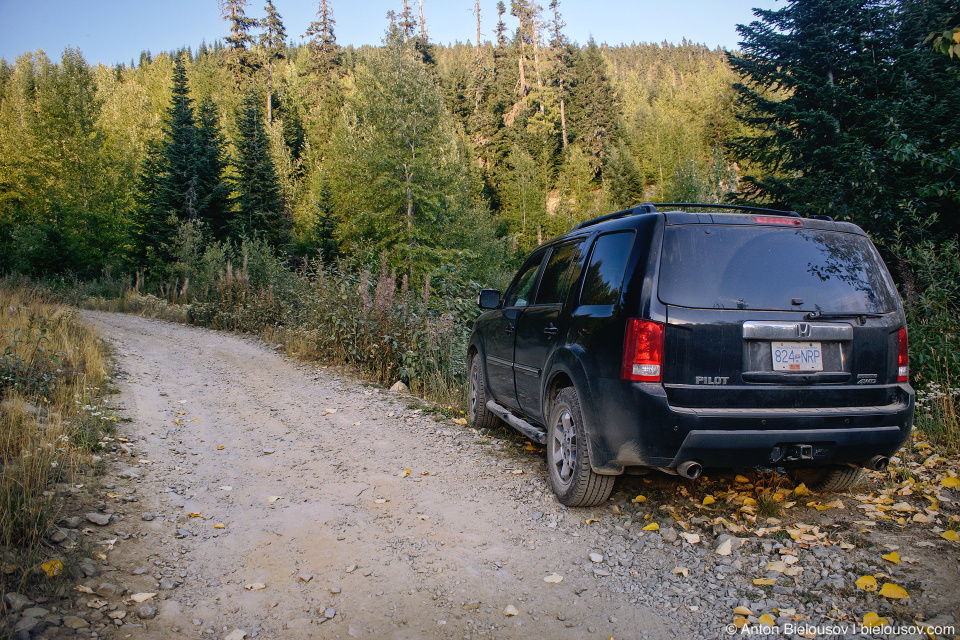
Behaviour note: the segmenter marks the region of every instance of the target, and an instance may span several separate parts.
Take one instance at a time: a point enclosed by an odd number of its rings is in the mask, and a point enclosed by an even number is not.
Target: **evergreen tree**
[[[254,55],[249,49],[255,42],[251,30],[258,26],[259,21],[246,16],[245,8],[248,4],[247,0],[219,0],[221,9],[221,17],[230,24],[230,34],[224,39],[228,47],[228,65],[233,73],[235,85],[239,88],[257,70],[257,65]]]
[[[456,138],[433,72],[422,60],[401,29],[395,27],[388,32],[384,47],[377,52],[369,65],[360,69],[357,75],[357,92],[350,104],[350,128],[342,131],[341,151],[344,162],[337,169],[338,212],[341,216],[341,237],[356,247],[387,252],[396,266],[415,276],[441,263],[447,246],[444,234],[454,219],[464,215],[468,202],[461,152],[454,144]]]
[[[217,109],[209,97],[202,102],[197,116],[191,98],[184,60],[183,55],[175,61],[171,99],[159,143],[150,145],[141,170],[140,190],[141,212],[140,236],[141,258],[155,257],[167,261],[170,257],[164,253],[164,246],[170,246],[180,224],[189,221],[207,225],[218,239],[225,238],[230,218],[229,188],[223,177],[226,165],[224,140],[220,130]]]
[[[271,0],[267,0],[264,8],[266,15],[261,24],[263,31],[260,36],[260,45],[263,49],[266,57],[267,75],[267,90],[266,109],[268,122],[273,122],[273,103],[274,99],[273,80],[273,69],[274,63],[285,58],[286,40],[286,32],[279,13]]]
[[[957,110],[945,107],[960,97],[956,83],[946,82],[945,65],[938,65],[921,43],[932,25],[952,8],[948,2],[875,2],[871,0],[794,0],[778,11],[756,11],[759,20],[737,29],[743,37],[743,55],[730,57],[730,63],[744,81],[736,86],[741,111],[737,115],[757,133],[739,138],[732,148],[759,172],[744,178],[743,196],[810,213],[823,213],[855,221],[882,238],[891,237],[904,195],[915,191],[917,175],[930,174],[916,164],[893,160],[888,151],[894,124],[902,133],[916,132],[919,140],[929,140],[932,132],[957,140]]]
[[[205,221],[215,240],[224,240],[228,236],[233,216],[229,185],[224,179],[228,163],[225,140],[220,128],[220,119],[218,109],[208,96],[200,104],[197,115],[196,154],[197,195],[197,211],[199,219]]]
[[[237,194],[238,213],[235,219],[235,233],[251,237],[261,237],[276,249],[285,248],[290,238],[291,221],[284,213],[278,176],[269,149],[270,145],[259,95],[255,90],[248,90],[237,114],[236,124],[238,132],[237,150],[234,164],[236,179],[234,189]]]
[[[576,90],[572,93],[568,118],[572,140],[577,140],[588,155],[595,173],[599,174],[603,165],[605,149],[616,139],[619,110],[619,102],[606,71],[606,63],[596,42],[591,38],[581,56],[576,57],[576,65],[574,69]]]

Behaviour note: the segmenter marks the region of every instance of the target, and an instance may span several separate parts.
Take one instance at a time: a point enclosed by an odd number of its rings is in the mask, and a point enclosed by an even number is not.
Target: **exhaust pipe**
[[[877,455],[868,460],[865,464],[867,468],[878,471],[884,471],[887,469],[889,462],[889,458],[881,455]]]
[[[695,461],[687,461],[677,465],[676,470],[677,474],[687,479],[696,479],[701,475],[703,470],[701,464]]]

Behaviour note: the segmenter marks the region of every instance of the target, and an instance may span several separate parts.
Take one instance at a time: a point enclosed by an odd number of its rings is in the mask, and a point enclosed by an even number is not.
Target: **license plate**
[[[805,372],[823,371],[822,351],[820,342],[772,342],[771,347],[774,371]]]

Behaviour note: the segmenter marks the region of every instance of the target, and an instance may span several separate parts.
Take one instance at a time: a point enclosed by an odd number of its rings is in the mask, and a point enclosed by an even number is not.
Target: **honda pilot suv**
[[[617,474],[640,468],[656,468],[693,479],[705,468],[780,468],[818,490],[844,490],[857,481],[861,468],[882,469],[908,437],[913,420],[914,392],[908,381],[907,331],[900,298],[875,247],[860,227],[823,216],[802,217],[794,212],[716,205],[648,204],[588,221],[537,248],[526,260],[506,291],[482,290],[477,303],[485,312],[475,321],[468,352],[470,418],[475,426],[492,427],[502,420],[545,447],[550,481],[561,503],[572,506],[592,506],[607,500]]]

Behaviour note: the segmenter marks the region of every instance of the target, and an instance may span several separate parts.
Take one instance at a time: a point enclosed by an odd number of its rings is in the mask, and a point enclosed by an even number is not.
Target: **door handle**
[[[551,325],[547,327],[542,331],[546,334],[552,336],[557,335],[559,331],[559,329],[551,324]]]
[[[513,324],[508,324],[505,329],[506,333],[512,333],[516,330],[516,326]]]

